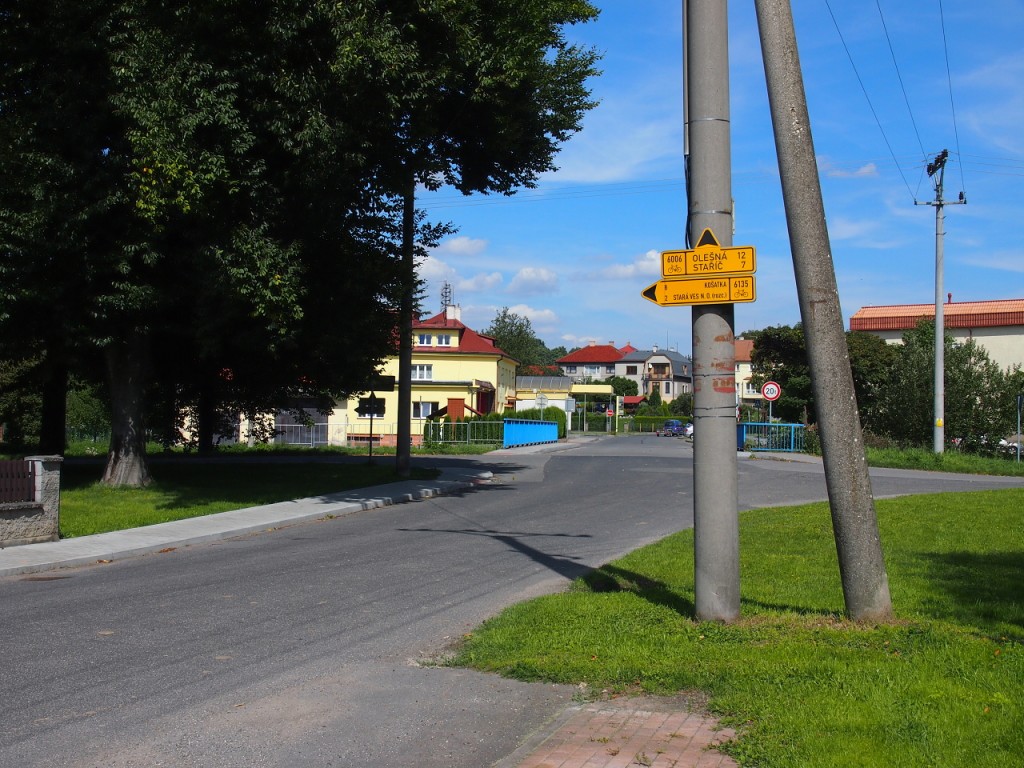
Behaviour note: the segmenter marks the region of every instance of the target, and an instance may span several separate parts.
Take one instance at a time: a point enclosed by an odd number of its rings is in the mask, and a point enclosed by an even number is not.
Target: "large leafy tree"
[[[523,366],[533,366],[542,363],[540,351],[544,343],[535,335],[529,318],[510,311],[508,307],[503,307],[497,313],[492,322],[481,332],[493,338],[497,346],[519,362]]]
[[[0,201],[0,263],[6,287],[0,305],[0,336],[42,308],[58,308],[35,333],[57,381],[79,357],[102,351],[110,381],[113,435],[105,479],[113,484],[141,484],[149,480],[143,454],[145,397],[155,379],[168,413],[195,402],[200,419],[225,400],[255,409],[299,392],[322,400],[358,388],[394,345],[394,308],[416,285],[409,264],[443,230],[424,226],[410,206],[412,183],[451,183],[461,190],[509,192],[550,168],[558,143],[577,128],[589,101],[583,83],[596,57],[565,44],[560,26],[594,16],[593,6],[578,0],[483,3],[477,1],[253,4],[203,1],[171,6],[152,0],[71,3],[63,0],[14,0],[4,12],[1,136],[9,140],[2,157],[10,184]]]
[[[605,383],[611,385],[616,396],[638,396],[639,386],[635,380],[624,377],[616,376],[612,376],[605,380]]]
[[[756,386],[773,379],[782,387],[783,395],[773,406],[773,414],[792,421],[811,422],[816,420],[808,359],[802,324],[791,326],[774,326],[763,330],[746,332],[744,336],[755,340],[752,353],[753,381]],[[862,332],[847,332],[846,337],[848,354],[854,382],[854,388],[862,424],[873,422],[879,387],[893,365],[897,355],[896,348],[875,335]]]
[[[868,425],[873,421],[878,397],[878,389],[897,359],[898,351],[896,345],[890,344],[876,335],[859,331],[849,331],[847,335],[847,345],[857,402],[862,425]]]
[[[945,334],[945,355],[944,399],[945,435],[950,444],[964,450],[979,452],[992,452],[1001,438],[1015,430],[1014,385],[1019,379],[1019,373],[1002,371],[973,339],[955,344],[951,335]],[[903,444],[921,446],[930,445],[933,434],[935,350],[933,320],[922,320],[915,328],[905,333],[894,362],[878,389],[873,428]]]
[[[124,122],[109,103],[113,75],[106,56],[109,14],[105,4],[96,1],[12,0],[0,12],[0,157],[5,182],[0,186],[0,357],[25,360],[28,349],[35,362],[26,379],[42,397],[41,450],[51,453],[63,450],[65,394],[69,369],[80,362],[83,349],[103,334],[90,324],[101,309],[92,300],[98,290],[106,290],[123,275],[122,250],[136,242],[133,210],[125,193]]]
[[[753,373],[752,381],[757,388],[769,381],[776,381],[782,387],[782,395],[773,405],[773,415],[788,421],[806,423],[814,420],[813,399],[809,365],[802,326],[798,323],[794,326],[774,326],[758,331],[744,332],[744,337],[754,339],[754,346],[751,355]]]

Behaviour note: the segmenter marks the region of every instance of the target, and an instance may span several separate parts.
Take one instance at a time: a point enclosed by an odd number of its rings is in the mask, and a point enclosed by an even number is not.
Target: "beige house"
[[[1004,370],[1016,366],[1024,367],[1024,299],[1011,299],[973,302],[949,302],[943,305],[943,324],[947,333],[957,342],[972,339],[986,350],[991,360]],[[906,305],[874,306],[861,308],[850,319],[850,330],[869,332],[882,338],[888,343],[900,343],[904,332],[915,327],[920,318],[934,319],[935,304],[910,304]]]
[[[455,419],[515,409],[517,361],[496,346],[494,339],[470,329],[461,322],[459,306],[448,306],[442,313],[413,324],[411,433],[414,446],[422,441],[424,423],[431,417],[449,416]],[[279,413],[274,420],[280,442],[315,445],[358,445],[370,442],[381,445],[395,445],[397,438],[398,393],[396,384],[394,390],[362,393],[338,402],[329,417],[307,412],[315,423],[311,426],[297,422],[289,413]],[[398,380],[398,358],[387,359],[379,374]],[[372,396],[377,402],[377,416],[360,415],[360,402]],[[248,431],[243,423],[242,434]]]
[[[763,400],[760,389],[752,384],[753,375],[751,357],[754,344],[753,340],[741,338],[734,339],[735,357],[735,373],[736,401],[737,405],[762,406]]]

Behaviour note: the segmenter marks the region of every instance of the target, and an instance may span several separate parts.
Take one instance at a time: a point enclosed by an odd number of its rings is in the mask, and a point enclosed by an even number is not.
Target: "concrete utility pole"
[[[825,473],[847,614],[856,621],[882,621],[891,618],[892,608],[857,409],[845,333],[831,253],[789,0],[755,0],[762,50],[802,320],[804,327],[822,445]]]
[[[914,202],[923,205],[934,205],[936,212],[935,256],[935,347],[933,451],[938,454],[944,453],[944,345],[945,341],[944,324],[944,290],[943,286],[944,274],[944,212],[943,187],[945,163],[948,158],[948,151],[943,149],[927,167],[929,177],[935,178],[935,187],[936,197],[934,202]],[[963,204],[966,200],[961,192],[958,203]]]
[[[694,306],[692,310],[692,334],[694,402],[694,480],[695,612],[699,620],[734,622],[740,615],[739,539],[736,443],[734,317],[733,304]],[[684,1],[686,72],[685,82],[686,128],[688,139],[688,198],[689,238],[693,245],[706,227],[713,232],[722,246],[731,246],[733,225],[731,184],[727,12],[725,0],[688,0]]]

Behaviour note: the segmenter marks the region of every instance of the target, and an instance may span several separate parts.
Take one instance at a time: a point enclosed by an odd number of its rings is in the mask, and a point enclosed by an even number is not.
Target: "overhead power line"
[[[907,109],[918,143],[922,157],[926,157],[927,153],[925,152],[909,100],[900,69],[898,65],[892,43],[881,7],[880,0],[876,0],[876,5],[890,52],[892,59],[894,68],[896,72]]]
[[[829,2],[825,0],[825,4],[831,17],[836,30],[867,103],[895,165],[912,199],[916,202],[916,197],[909,184],[898,161],[872,102],[841,30],[835,15]]]
[[[959,156],[960,150],[958,131],[950,70],[947,38],[945,27],[942,0],[939,0],[938,4],[940,13],[940,18],[945,56],[947,80],[949,91],[955,142],[956,142],[956,151]],[[960,162],[961,178],[961,184],[962,194],[966,195],[966,186],[963,173],[963,164]]]

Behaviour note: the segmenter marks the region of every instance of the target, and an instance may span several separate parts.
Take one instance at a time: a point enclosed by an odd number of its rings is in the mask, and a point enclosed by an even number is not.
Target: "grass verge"
[[[866,458],[869,466],[906,469],[912,469],[970,474],[1024,477],[1024,461],[1018,463],[1013,457],[986,457],[952,451],[937,454],[933,451],[921,448],[877,448],[867,447]]]
[[[68,463],[62,470],[60,529],[62,537],[72,537],[137,527],[254,506],[395,482],[399,480],[392,464],[372,465],[362,461],[343,463],[286,463],[217,461],[202,463],[185,460],[151,466],[156,482],[144,489],[108,488],[96,482],[103,466]],[[438,472],[413,468],[413,479],[433,479]]]
[[[885,626],[861,626],[842,619],[843,599],[827,504],[750,511],[741,515],[742,620],[730,626],[693,620],[693,532],[685,531],[635,552],[576,581],[568,592],[515,605],[468,636],[453,663],[524,679],[586,685],[591,691],[642,691],[665,694],[694,688],[709,693],[711,710],[740,731],[740,737],[725,748],[743,765],[764,768],[1019,765],[1024,750],[1024,605],[1021,588],[1024,571],[1024,489],[900,498],[876,503],[897,621]]]

